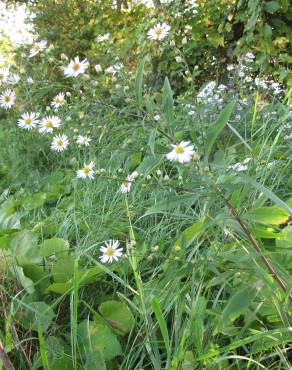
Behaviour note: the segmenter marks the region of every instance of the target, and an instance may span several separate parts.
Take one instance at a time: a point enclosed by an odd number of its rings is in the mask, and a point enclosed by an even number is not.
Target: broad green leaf
[[[198,200],[199,196],[198,194],[186,194],[184,195],[172,195],[168,196],[163,200],[157,203],[146,211],[144,216],[171,211],[174,209],[176,209],[180,206],[189,206],[189,207],[193,204]]]
[[[144,69],[147,58],[148,57],[144,57],[139,66],[137,72],[135,82],[135,92],[137,101],[139,105],[142,105],[143,99],[142,93],[143,85],[143,77]]]
[[[282,208],[288,212],[291,217],[292,215],[292,209],[283,201],[275,194],[270,190],[261,184],[260,184],[248,176],[244,175],[242,175],[238,178],[244,183],[248,183],[264,194],[272,201],[281,208]]]
[[[186,351],[186,353],[185,353],[182,365],[182,370],[194,370],[196,367],[195,357],[191,351]]]
[[[156,298],[154,297],[151,302],[151,306],[155,315],[157,321],[161,332],[165,347],[167,355],[168,356],[170,356],[170,343],[168,331],[167,324],[163,315],[163,313],[160,305]]]
[[[107,301],[103,303],[99,307],[99,311],[103,317],[112,328],[116,330],[121,334],[125,334],[130,331],[134,324],[134,318],[129,308],[125,302],[110,300],[112,301]]]
[[[47,199],[47,194],[42,192],[43,193],[37,193],[30,196],[25,197],[21,202],[23,207],[28,210],[32,210],[34,209],[41,208],[45,203]]]
[[[86,353],[86,357],[85,370],[93,370],[91,369],[105,370],[107,369],[105,359],[103,353],[100,351],[93,351],[95,352],[90,352]]]
[[[171,123],[173,121],[174,115],[174,108],[173,95],[172,90],[168,79],[166,76],[163,88],[163,96],[162,100],[163,112],[167,123]]]
[[[40,322],[41,326],[42,332],[44,332],[48,329],[52,322],[55,316],[54,312],[51,307],[41,300],[40,302],[33,302],[25,306],[21,307],[17,313],[17,317],[22,326],[27,330],[31,330],[38,331]]]
[[[247,286],[249,287],[245,287],[238,291],[233,295],[231,297],[227,303],[221,315],[219,322],[217,326],[217,331],[224,332],[224,329],[228,327],[234,320],[242,314],[245,313],[252,301],[256,294],[256,290],[252,287]]]
[[[205,219],[201,219],[183,231],[177,240],[175,244],[175,246],[179,246],[182,247],[185,245],[187,248],[200,233],[205,225]]]
[[[284,223],[288,220],[289,216],[288,212],[281,208],[277,206],[272,206],[270,207],[263,207],[254,209],[246,213],[244,217],[245,217],[247,221],[249,221],[259,223],[266,225],[279,225]]]
[[[91,352],[100,352],[104,357],[107,361],[112,359],[117,356],[122,354],[122,350],[119,342],[116,336],[108,326],[99,322],[99,323],[93,321],[85,320],[78,325],[78,333],[77,337],[78,341],[78,347],[82,356],[86,358],[87,354]]]
[[[276,12],[280,7],[280,5],[278,1],[268,1],[267,3],[266,1],[264,8],[267,12],[272,14]]]
[[[19,265],[23,265],[31,263],[37,263],[41,261],[39,254],[39,249],[37,245],[38,237],[35,233],[27,230],[23,230],[14,238],[11,245],[11,249]]]
[[[34,283],[31,279],[25,276],[24,272],[22,267],[18,266],[14,266],[11,268],[11,272],[20,283],[22,286],[27,292],[27,293],[31,294],[35,292]]]
[[[60,259],[56,262],[54,263],[52,267],[52,271],[53,279],[55,283],[65,283],[71,279],[73,278],[74,272],[74,261],[75,257],[73,256],[67,256],[65,257]]]
[[[228,122],[233,111],[236,103],[235,101],[231,101],[223,110],[220,114],[218,118],[208,129],[206,133],[206,148],[205,150],[207,158],[210,154],[213,146],[217,138],[221,132]]]
[[[40,255],[43,257],[55,256],[60,258],[66,256],[67,256],[69,249],[69,245],[68,241],[60,238],[51,238],[53,239],[48,239],[43,242],[40,247]]]

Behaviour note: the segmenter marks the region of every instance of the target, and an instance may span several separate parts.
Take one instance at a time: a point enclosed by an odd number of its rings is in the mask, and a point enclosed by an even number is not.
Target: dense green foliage
[[[110,2],[42,0],[30,5],[36,15],[34,22],[40,40],[47,39],[48,45],[31,57],[31,45],[14,50],[10,73],[19,74],[19,81],[12,83],[8,79],[1,83],[1,95],[8,88],[16,92],[16,101],[9,110],[1,99],[0,144],[0,299],[1,307],[0,340],[15,369],[77,370],[102,370],[289,369],[291,364],[291,272],[292,268],[291,113],[288,67],[289,14],[287,1],[198,1],[197,13],[186,10],[188,1],[175,1],[150,10],[140,4],[121,3],[121,9],[112,8]],[[48,115],[59,117],[61,123],[47,132],[41,132],[41,124],[29,127],[19,119],[26,112],[37,112],[41,121]],[[112,263],[103,263],[101,247],[110,240],[118,240],[124,253]],[[77,55],[91,63],[78,76],[65,78],[69,62]],[[166,22],[172,28],[162,41],[150,40],[146,33],[158,22]],[[168,156],[175,144],[179,158],[182,143],[187,141],[195,146],[190,158],[183,163]],[[58,153],[51,144],[56,134],[65,134],[70,144]],[[54,96],[64,91],[64,102],[53,108]],[[92,178],[79,173],[92,162]],[[80,136],[91,138],[88,146],[77,142]],[[97,37],[108,34],[103,41],[96,41]]]

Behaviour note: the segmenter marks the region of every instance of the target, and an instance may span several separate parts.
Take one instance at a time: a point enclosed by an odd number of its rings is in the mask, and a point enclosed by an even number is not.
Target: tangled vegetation
[[[149,1],[147,6],[141,1],[41,0],[28,2],[27,9],[34,15],[30,19],[34,27],[33,43],[16,45],[5,35],[0,44],[0,285],[0,369],[101,370],[289,369],[291,365],[292,236],[291,155],[291,73],[289,69],[291,40],[289,0],[265,1],[255,0],[243,1],[205,0]]]

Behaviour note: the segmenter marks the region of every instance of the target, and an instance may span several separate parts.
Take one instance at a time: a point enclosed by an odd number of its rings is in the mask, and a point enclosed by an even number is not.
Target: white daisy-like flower
[[[60,93],[56,95],[53,99],[51,103],[51,106],[56,109],[63,105],[65,102],[65,94],[62,92],[60,92]]]
[[[120,188],[120,192],[122,193],[126,193],[130,192],[130,191],[132,184],[139,175],[137,171],[134,171],[132,174],[128,175],[126,179],[122,184]]]
[[[51,149],[54,151],[61,152],[67,149],[68,145],[69,145],[69,141],[67,136],[62,134],[63,135],[58,135],[54,137],[51,145]]]
[[[6,89],[0,96],[0,106],[4,109],[11,109],[13,106],[15,102],[16,98],[15,92],[10,89]]]
[[[94,179],[94,168],[95,164],[92,160],[89,164],[85,164],[84,162],[84,167],[82,169],[78,170],[77,171],[77,178],[80,178],[84,179],[88,178],[90,179]]]
[[[94,67],[96,72],[98,73],[103,71],[101,70],[103,70],[101,65],[100,64],[96,64]]]
[[[20,75],[18,74],[12,74],[8,76],[7,81],[8,83],[12,85],[16,85],[20,80]]]
[[[149,39],[161,41],[163,39],[167,36],[170,30],[170,26],[166,23],[159,23],[157,24],[149,30],[147,34]]]
[[[39,121],[38,120],[38,114],[33,112],[31,113],[28,112],[24,113],[18,121],[18,126],[23,129],[30,130],[31,130],[34,128],[35,128]]]
[[[9,68],[5,67],[1,68],[0,69],[0,85],[3,85],[1,84],[6,83],[9,75]]]
[[[123,248],[119,248],[119,241],[115,240],[110,240],[107,242],[105,242],[105,246],[101,246],[100,250],[103,254],[99,257],[102,263],[111,263],[114,261],[118,261],[118,259],[122,256]]]
[[[76,141],[76,142],[79,146],[83,146],[83,145],[87,147],[88,146],[89,146],[92,139],[90,137],[86,136],[78,135]]]
[[[5,56],[4,56],[0,54],[0,65],[3,65],[4,64],[6,60]]]
[[[55,128],[59,128],[61,123],[61,119],[57,116],[53,115],[51,116],[47,116],[42,119],[39,125],[39,132],[44,134],[47,133],[52,133],[54,129]]]
[[[41,42],[37,42],[32,45],[29,55],[29,58],[33,57],[40,53],[41,52],[45,49],[47,45],[47,41],[43,40],[39,41]]]
[[[29,84],[33,84],[34,82],[33,78],[30,76],[27,78],[27,83]]]
[[[108,34],[100,35],[97,37],[96,38],[96,42],[99,43],[103,42],[109,39],[110,35],[110,33],[106,33]]]
[[[65,77],[76,77],[81,74],[85,73],[85,72],[89,65],[87,59],[85,59],[81,61],[79,60],[79,56],[75,57],[73,61],[72,58],[68,66],[65,68],[64,73]]]
[[[194,150],[194,146],[189,143],[191,142],[187,141],[181,141],[181,143],[177,145],[171,144],[172,148],[174,149],[165,156],[171,161],[177,161],[180,163],[186,163],[190,161],[195,152]]]

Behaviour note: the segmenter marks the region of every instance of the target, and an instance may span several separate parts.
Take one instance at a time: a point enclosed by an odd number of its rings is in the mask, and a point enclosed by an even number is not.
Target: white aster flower
[[[77,171],[77,178],[87,179],[86,178],[94,179],[94,168],[95,164],[92,160],[89,164],[85,164],[84,162],[84,167],[82,169],[78,170]]]
[[[6,89],[0,96],[0,106],[4,109],[11,109],[15,102],[16,98],[15,92],[10,89]]]
[[[94,67],[96,72],[98,73],[103,71],[101,70],[103,70],[101,65],[100,64],[96,64]]]
[[[90,145],[90,141],[92,140],[90,137],[86,136],[78,135],[76,141],[76,143],[80,146],[85,145],[83,146],[87,146],[86,147]]]
[[[20,75],[18,74],[12,74],[10,75],[9,75],[7,79],[7,83],[14,85],[16,85],[20,80]]]
[[[18,121],[18,126],[23,129],[30,130],[34,128],[35,128],[38,123],[38,114],[33,112],[31,113],[28,112],[24,113]]]
[[[7,82],[7,81],[9,74],[9,68],[5,67],[1,68],[0,69],[0,85],[6,82]]]
[[[130,192],[130,191],[132,184],[139,175],[137,171],[134,171],[132,174],[128,175],[126,179],[122,184],[120,188],[120,192],[122,193],[126,193]]]
[[[76,77],[81,74],[85,73],[85,72],[89,65],[87,59],[85,59],[81,61],[79,60],[79,56],[75,57],[73,61],[72,58],[68,66],[65,68],[64,73],[65,77]]]
[[[44,134],[47,133],[52,133],[54,129],[55,128],[59,128],[61,123],[61,119],[57,116],[53,115],[51,116],[47,116],[43,118],[39,125],[39,132]]]
[[[51,149],[54,151],[61,152],[67,149],[68,145],[69,145],[69,141],[67,136],[65,135],[58,135],[54,137],[51,145]]]
[[[110,37],[110,33],[106,33],[108,34],[100,35],[97,37],[96,38],[96,42],[99,43],[103,42],[109,39]]]
[[[189,143],[191,142],[187,141],[182,141],[180,144],[176,145],[172,144],[173,150],[166,155],[167,159],[171,161],[177,161],[181,163],[186,163],[190,161],[191,160],[194,153],[194,146]]]
[[[56,109],[63,105],[65,101],[65,94],[62,92],[60,93],[54,97],[51,103],[51,106]]]
[[[103,254],[99,257],[102,263],[111,263],[115,260],[116,262],[122,255],[123,250],[122,248],[118,248],[119,246],[119,241],[115,240],[110,240],[107,242],[105,242],[105,246],[101,246],[100,250]]]
[[[41,52],[45,49],[47,45],[47,41],[43,40],[39,41],[41,42],[37,42],[32,45],[29,55],[29,58],[33,57],[40,53]]]
[[[30,76],[27,78],[27,83],[29,84],[33,84],[34,82],[33,78]]]
[[[164,23],[159,23],[157,24],[149,30],[147,34],[149,39],[161,41],[163,39],[167,36],[170,30],[170,26],[168,24]]]

